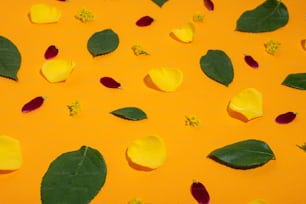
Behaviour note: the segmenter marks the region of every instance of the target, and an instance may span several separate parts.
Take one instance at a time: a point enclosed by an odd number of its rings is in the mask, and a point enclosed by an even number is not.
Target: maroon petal
[[[214,9],[214,3],[210,0],[204,0],[204,4],[206,8],[210,11],[213,11]]]
[[[40,107],[43,103],[45,98],[41,96],[36,97],[34,98],[23,106],[21,111],[24,113],[26,113],[34,110]]]
[[[292,122],[296,117],[297,113],[293,112],[288,112],[286,113],[285,113],[278,115],[275,119],[276,122],[280,124],[286,124]]]
[[[58,50],[56,46],[52,45],[48,47],[44,55],[45,57],[45,59],[50,59],[56,57],[58,53]]]
[[[191,193],[195,199],[199,204],[208,204],[210,200],[210,196],[209,196],[208,192],[203,184],[197,181],[194,181],[191,186]]]
[[[255,60],[254,59],[252,56],[246,55],[245,55],[244,59],[247,64],[251,67],[254,68],[258,68],[259,66],[258,62]]]
[[[149,16],[143,16],[143,17],[138,20],[137,19],[136,25],[141,27],[148,26],[155,20]]]
[[[120,88],[121,86],[121,84],[112,78],[110,77],[103,77],[101,78],[100,79],[100,83],[109,88]]]

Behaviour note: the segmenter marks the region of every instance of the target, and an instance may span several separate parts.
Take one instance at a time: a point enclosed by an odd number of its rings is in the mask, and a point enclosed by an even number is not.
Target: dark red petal
[[[44,97],[40,96],[39,96],[37,97],[36,97],[27,103],[23,106],[21,111],[24,113],[26,113],[34,110],[38,108],[42,105],[44,101]]]
[[[208,204],[210,200],[210,196],[209,196],[208,192],[203,184],[197,181],[194,181],[191,186],[191,193],[195,199],[200,204]]]
[[[58,53],[58,50],[56,46],[52,45],[48,47],[44,55],[45,57],[45,59],[50,59],[56,57]]]
[[[138,20],[137,19],[136,25],[141,27],[148,26],[155,20],[149,16],[143,16],[143,17]]]
[[[209,11],[213,11],[214,9],[214,3],[210,0],[204,0],[204,4]]]
[[[286,124],[291,122],[295,119],[297,114],[294,112],[288,112],[286,113],[285,113],[278,115],[275,119],[276,122],[280,124]]]
[[[109,88],[120,88],[121,86],[121,84],[112,78],[110,77],[103,77],[101,78],[100,79],[100,83]]]
[[[254,59],[252,56],[246,55],[245,55],[244,59],[247,64],[251,67],[254,68],[258,68],[259,66],[258,62],[255,60]]]

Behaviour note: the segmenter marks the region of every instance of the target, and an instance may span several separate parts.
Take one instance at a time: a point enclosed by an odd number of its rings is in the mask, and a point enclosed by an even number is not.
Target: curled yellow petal
[[[257,200],[253,200],[248,203],[249,204],[268,204],[268,202],[264,200],[260,199],[255,199]]]
[[[1,135],[0,138],[0,170],[16,170],[20,168],[22,164],[22,155],[19,141],[11,137],[5,135]]]
[[[30,9],[30,18],[33,23],[41,24],[46,23],[53,23],[59,21],[59,20],[61,16],[61,11],[57,8],[53,6],[46,4],[34,4]]]
[[[181,41],[185,43],[189,43],[193,41],[195,30],[194,25],[192,23],[188,23],[184,25],[183,24],[182,28],[174,29],[172,30],[171,34],[173,34],[175,38],[176,38]]]
[[[161,90],[167,92],[172,92],[176,90],[182,83],[183,79],[183,74],[180,70],[175,68],[161,67],[162,68],[157,68],[151,69],[148,73],[148,74],[155,86],[156,86]]]
[[[164,142],[161,137],[157,136],[147,136],[142,138],[134,140],[128,147],[127,150],[127,155],[130,160],[135,164],[144,167],[152,169],[155,169],[161,166],[164,162],[166,158],[166,147]]]
[[[259,91],[254,88],[248,88],[243,90],[239,93],[239,94],[235,96],[230,100],[229,107],[231,110],[239,113],[246,117],[247,120],[250,120],[259,117],[263,115],[263,102],[262,95]]]
[[[54,60],[49,60],[44,63],[41,69],[41,71],[43,75],[48,81],[52,83],[65,81],[70,75],[75,65],[76,64],[72,61],[67,60],[53,59]]]

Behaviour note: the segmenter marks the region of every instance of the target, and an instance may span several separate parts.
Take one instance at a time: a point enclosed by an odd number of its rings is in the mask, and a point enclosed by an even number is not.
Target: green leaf
[[[21,63],[21,55],[19,51],[15,45],[9,40],[4,37],[0,36],[0,76],[1,76],[12,79],[16,81],[18,80],[17,75],[18,70],[19,70]]]
[[[119,39],[118,35],[112,30],[110,29],[106,29],[99,32],[94,33],[89,39],[87,45],[89,51],[92,55],[94,57],[101,55],[107,54],[116,50],[119,44]]]
[[[274,31],[275,30],[286,25],[287,24],[289,19],[289,15],[286,7],[281,1],[277,0],[266,0],[266,1],[257,7],[255,9],[244,12],[239,18],[237,22],[236,28],[238,31],[255,33],[264,32]]]
[[[302,90],[306,90],[306,73],[295,73],[293,74],[289,74],[282,83],[282,85],[286,85],[286,86]]]
[[[119,117],[130,120],[134,120],[134,121],[146,119],[147,117],[146,113],[142,110],[136,107],[124,107],[126,108],[122,108],[112,111],[111,114],[112,114]]]
[[[214,80],[226,86],[227,86],[232,82],[234,75],[233,66],[231,61],[229,57],[221,50],[208,50],[208,51],[205,56],[201,56],[200,63],[202,71],[209,77]]]
[[[158,5],[160,7],[162,7],[165,2],[166,4],[167,0],[151,0]]]
[[[208,155],[208,157],[218,162],[230,167],[238,169],[248,169],[257,167],[262,165],[266,163],[270,160],[275,158],[274,154],[270,148],[265,142],[253,139],[249,139],[251,140],[246,140],[231,144],[215,150]]]
[[[65,153],[60,156],[50,164],[48,171],[44,175],[41,185],[41,196],[42,204],[87,204],[94,198],[105,183],[106,175],[106,165],[102,155],[96,150],[87,146],[82,146],[79,150]]]

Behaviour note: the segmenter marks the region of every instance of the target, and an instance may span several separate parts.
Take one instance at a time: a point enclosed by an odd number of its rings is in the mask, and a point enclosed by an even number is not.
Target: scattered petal
[[[194,127],[198,127],[200,123],[199,119],[195,116],[193,115],[189,115],[184,117],[186,118],[185,122],[185,125],[188,126]]]
[[[293,121],[296,117],[297,113],[293,112],[287,112],[282,114],[281,114],[276,117],[275,120],[277,123],[282,124],[287,124]]]
[[[20,168],[22,164],[22,155],[21,150],[20,143],[18,140],[11,137],[5,135],[1,135],[0,138],[0,170],[16,170]]]
[[[196,12],[193,16],[193,21],[196,22],[203,22],[204,20],[204,15],[200,12]]]
[[[194,25],[192,23],[188,23],[184,25],[183,24],[182,28],[174,29],[172,30],[171,34],[180,41],[185,43],[189,43],[193,41],[195,30]]]
[[[279,44],[281,43],[275,40],[271,39],[267,41],[264,45],[266,49],[266,52],[269,54],[274,55],[279,49],[281,44]]]
[[[143,50],[144,49],[140,46],[142,45],[137,44],[133,46],[132,45],[132,49],[134,53],[136,56],[143,55],[149,55],[149,53]]]
[[[69,110],[69,112],[70,116],[74,116],[78,114],[80,111],[80,105],[79,101],[76,101],[70,105],[67,105],[67,107]]]
[[[52,83],[65,81],[70,75],[75,65],[75,63],[74,62],[70,60],[66,60],[52,59],[53,60],[49,60],[44,63],[41,69],[41,71],[43,75],[48,81]]]
[[[201,182],[194,180],[191,186],[191,193],[195,199],[199,204],[209,204],[210,198],[209,194],[205,187]]]
[[[233,111],[241,114],[248,120],[255,119],[253,118],[261,117],[263,114],[263,107],[262,94],[254,88],[248,88],[243,90],[239,93],[239,94],[233,97],[230,101],[229,105],[229,109]]]
[[[114,79],[110,77],[104,77],[100,78],[100,83],[104,85],[105,87],[112,88],[121,88],[121,84]]]
[[[41,107],[43,103],[46,98],[46,97],[39,96],[34,98],[28,102],[23,106],[21,111],[24,113],[27,113],[37,109],[37,108]]]
[[[138,21],[137,19],[136,25],[140,27],[143,27],[148,26],[152,24],[154,20],[152,17],[148,16],[145,16],[141,17]]]
[[[210,0],[204,0],[204,4],[206,8],[210,11],[213,11],[214,9],[214,3]]]
[[[86,8],[82,8],[80,9],[79,9],[75,16],[77,19],[84,23],[87,23],[95,20],[95,16],[93,12],[90,10]]]
[[[135,197],[137,198],[134,198],[127,203],[129,204],[143,204],[143,202],[141,198]]]
[[[306,152],[306,143],[302,144],[304,145],[297,145],[297,147],[298,147]]]
[[[306,51],[306,39],[302,39],[304,40],[301,40],[301,45],[304,51],[305,49]]]
[[[57,8],[53,6],[46,4],[34,4],[30,9],[30,18],[33,23],[41,24],[46,23],[51,23],[58,22],[61,16],[61,11]]]
[[[160,67],[162,68],[155,68],[150,70],[148,74],[154,84],[161,90],[167,92],[171,92],[176,91],[177,88],[182,84],[183,78],[183,74],[179,69],[164,67]]]
[[[249,55],[245,55],[244,59],[247,64],[251,67],[254,68],[258,68],[259,66],[258,62],[251,56]]]
[[[142,138],[134,140],[128,147],[127,150],[127,155],[131,162],[140,166],[152,169],[160,168],[158,167],[162,166],[166,159],[166,147],[164,142],[162,138],[158,136],[147,136]]]
[[[54,45],[50,45],[47,49],[44,55],[45,59],[50,59],[56,57],[58,53],[59,52],[57,47]]]
[[[264,200],[260,199],[256,199],[251,201],[247,204],[268,204],[268,202]]]

